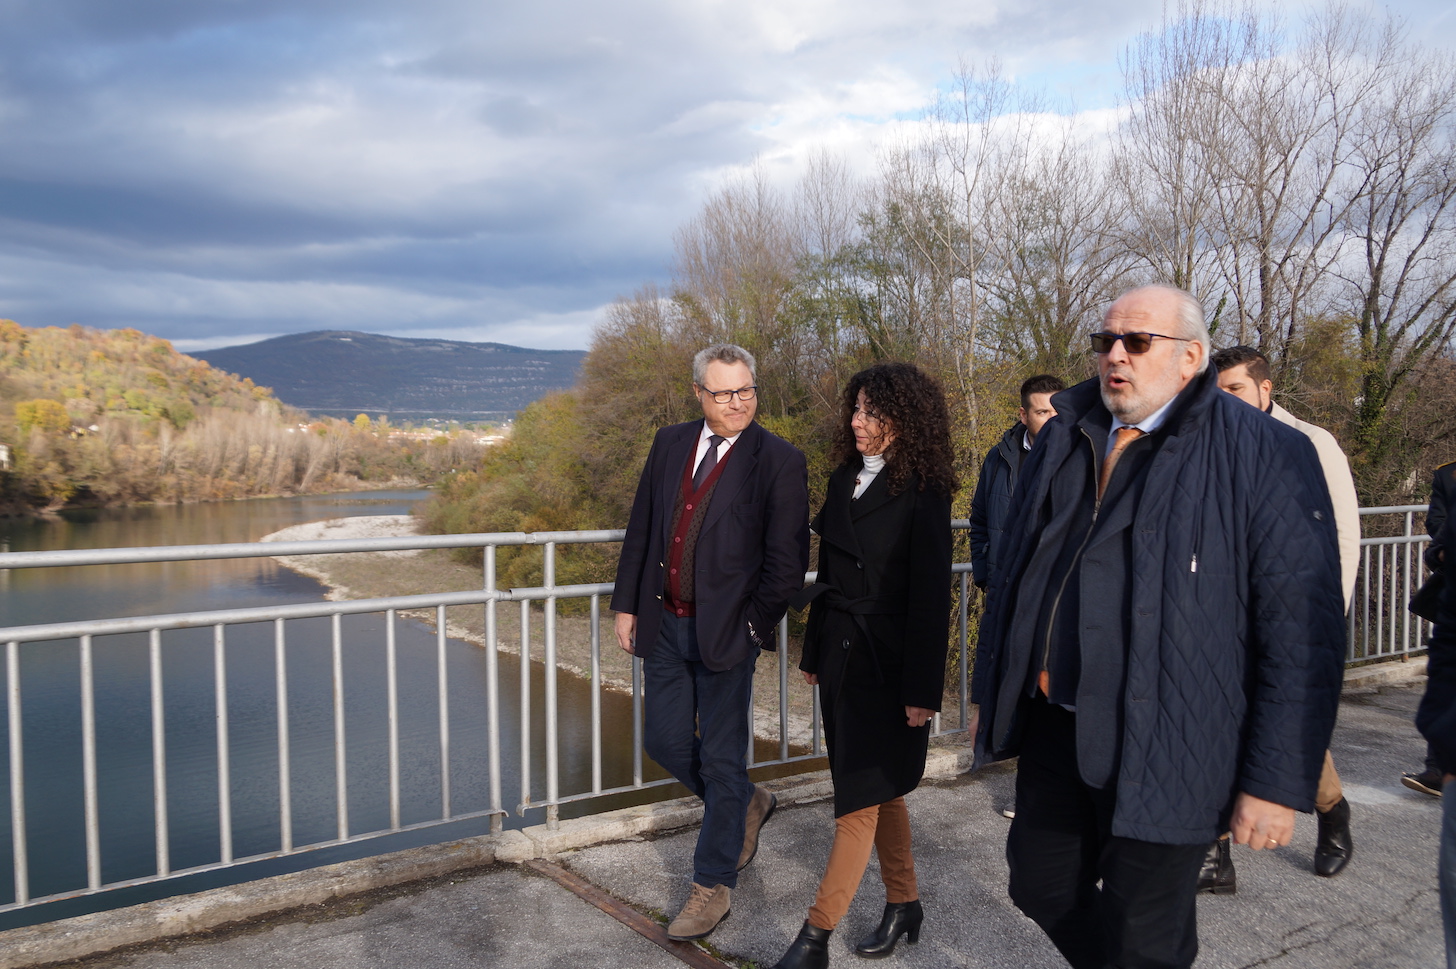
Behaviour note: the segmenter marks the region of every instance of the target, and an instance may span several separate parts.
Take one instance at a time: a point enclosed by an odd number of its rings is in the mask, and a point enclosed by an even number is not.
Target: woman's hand
[[[907,717],[907,722],[910,727],[915,728],[922,726],[926,723],[935,715],[936,711],[930,709],[911,706],[907,705],[905,709]]]
[[[801,671],[807,684],[812,686],[818,684],[819,680],[817,674],[805,671]]]

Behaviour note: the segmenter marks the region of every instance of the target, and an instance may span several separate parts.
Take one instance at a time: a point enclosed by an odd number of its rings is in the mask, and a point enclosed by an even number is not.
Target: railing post
[[[336,614],[332,617],[331,630],[333,698],[335,737],[336,825],[338,840],[347,840],[349,830],[348,809],[347,750],[345,723],[345,704],[342,653],[341,615]]]
[[[591,653],[590,682],[592,791],[596,793],[602,791],[602,715],[601,692],[601,638],[600,634],[601,604],[599,595],[592,595],[590,599],[590,641]]]
[[[99,836],[99,810],[97,782],[94,676],[92,636],[80,636],[81,703],[83,758],[83,790],[88,888],[94,891],[101,886],[101,866]]]
[[[787,759],[789,755],[789,729],[788,652],[789,630],[787,614],[780,622],[776,631],[777,639],[777,657],[779,692],[779,730],[780,734],[779,753],[780,759]]]
[[[548,592],[543,606],[544,642],[544,691],[545,713],[547,828],[555,831],[559,826],[559,803],[556,653],[556,596]],[[543,556],[543,585],[548,591],[555,588],[555,563],[556,543],[546,542]]]
[[[229,719],[228,714],[225,627],[220,624],[214,627],[215,712],[218,761],[219,835],[221,859],[224,864],[230,864],[233,859]]]
[[[274,641],[279,779],[280,837],[282,851],[288,852],[293,850],[293,838],[291,788],[291,755],[285,624],[283,619],[275,619],[274,624]]]
[[[392,830],[398,830],[400,826],[400,814],[399,711],[398,694],[396,620],[396,611],[391,609],[386,611],[386,667],[388,754],[388,781],[390,822]]]
[[[9,640],[6,644],[6,662],[10,792],[10,807],[12,838],[14,889],[17,904],[24,905],[29,901],[29,887],[25,797],[21,694],[19,662],[19,642]]]
[[[451,775],[448,661],[447,615],[445,606],[441,605],[436,609],[437,655],[437,693],[439,737],[441,817],[448,820],[453,814],[451,799]]]
[[[490,815],[490,828],[492,835],[503,832],[504,817],[502,786],[499,696],[500,686],[499,677],[497,615],[497,601],[493,596],[485,602],[485,640],[487,675],[486,703],[487,709],[487,732],[490,755],[489,781]],[[493,594],[497,591],[496,567],[497,549],[496,544],[487,544],[484,549],[484,589]]]
[[[149,636],[149,661],[151,708],[155,852],[157,874],[162,877],[170,872],[170,851],[168,822],[165,720],[160,630],[153,629]]]
[[[531,805],[531,728],[530,661],[529,630],[530,622],[529,599],[521,599],[520,604],[520,653],[519,678],[520,698],[519,703],[520,723],[521,794],[519,803],[524,806]]]

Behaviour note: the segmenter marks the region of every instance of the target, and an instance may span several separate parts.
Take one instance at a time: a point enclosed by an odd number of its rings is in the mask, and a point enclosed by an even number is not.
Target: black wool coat
[[[924,770],[930,726],[908,727],[905,706],[941,709],[949,631],[951,544],[949,499],[912,481],[899,495],[890,494],[882,471],[858,500],[852,497],[861,462],[856,459],[836,470],[829,481],[825,503],[811,526],[820,537],[817,589],[806,627],[804,654],[799,668],[819,676],[823,720],[835,793],[835,817],[899,797],[917,787]]]

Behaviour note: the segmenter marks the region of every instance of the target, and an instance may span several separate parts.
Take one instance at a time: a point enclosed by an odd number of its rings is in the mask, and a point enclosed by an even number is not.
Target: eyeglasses
[[[852,409],[851,422],[856,416],[866,423],[871,422],[879,422],[883,419],[879,412],[869,408],[863,408],[856,406]]]
[[[1102,354],[1110,352],[1116,342],[1121,340],[1127,353],[1132,354],[1146,353],[1152,348],[1154,338],[1174,340],[1180,342],[1187,342],[1187,338],[1179,338],[1156,333],[1140,332],[1118,333],[1099,332],[1090,334],[1091,347],[1095,353]]]
[[[734,390],[715,391],[699,386],[700,391],[711,396],[716,403],[723,404],[729,403],[735,396],[741,401],[747,402],[753,400],[758,388],[754,385]]]

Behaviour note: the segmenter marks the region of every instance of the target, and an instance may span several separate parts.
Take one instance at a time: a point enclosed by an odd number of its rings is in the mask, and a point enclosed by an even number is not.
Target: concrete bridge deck
[[[592,967],[771,966],[797,933],[832,839],[832,813],[823,776],[774,782],[784,805],[765,829],[761,851],[734,894],[733,912],[703,946],[666,942],[660,924],[685,898],[695,829],[691,805],[679,802],[564,823],[556,833],[540,829],[391,856],[0,934],[0,966],[69,965],[111,969],[393,969],[397,967]],[[1425,747],[1411,724],[1424,680],[1348,687],[1333,746],[1352,809],[1356,856],[1345,873],[1328,881],[1312,875],[1314,820],[1301,815],[1294,845],[1271,853],[1235,848],[1239,893],[1199,900],[1200,967],[1303,969],[1429,967],[1445,964],[1435,875],[1441,801],[1400,786],[1400,771],[1419,769]],[[889,965],[912,969],[952,967],[1035,969],[1065,965],[1040,931],[1013,907],[1007,897],[1003,806],[1011,802],[1014,768],[1001,764],[972,776],[953,772],[959,750],[941,754],[939,776],[909,796],[922,898],[928,915],[919,945],[902,945]],[[831,945],[831,967],[862,967],[851,946],[876,919],[884,898],[873,863],[854,905]]]

